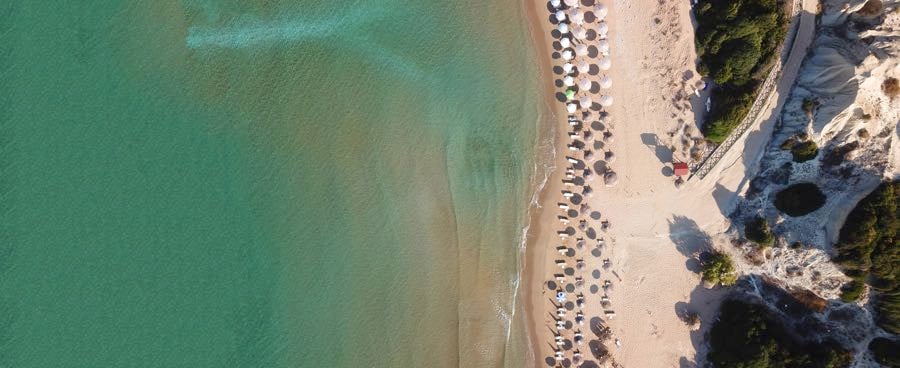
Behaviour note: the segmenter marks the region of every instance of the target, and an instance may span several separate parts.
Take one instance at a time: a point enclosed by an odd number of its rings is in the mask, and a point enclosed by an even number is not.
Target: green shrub
[[[838,241],[835,245],[836,255],[834,259],[854,281],[843,289],[842,299],[849,301],[857,300],[866,282],[878,293],[873,303],[876,314],[876,322],[884,329],[895,334],[900,332],[900,248],[898,244],[897,233],[900,228],[900,206],[897,201],[900,196],[900,182],[885,182],[857,204],[855,208],[849,213],[840,231]]]
[[[888,367],[900,367],[900,341],[881,337],[873,339],[869,344],[868,348],[877,362],[882,365]]]
[[[826,201],[826,197],[816,185],[811,183],[798,183],[790,186],[777,193],[774,203],[775,207],[787,215],[794,217],[804,216],[822,207]]]
[[[795,137],[791,137],[787,139],[779,146],[783,150],[788,150],[792,149],[795,144],[797,143],[797,139]]]
[[[816,157],[818,153],[818,147],[814,141],[809,140],[795,144],[791,149],[792,156],[794,162],[800,163],[808,161]]]
[[[704,125],[704,135],[712,142],[721,143],[747,114],[757,92],[757,88],[770,69],[777,54],[778,46],[786,35],[787,19],[783,13],[781,1],[772,0],[748,0],[742,1],[720,0],[700,0],[695,8],[695,17],[698,24],[695,35],[695,47],[700,60],[697,67],[699,73],[712,79],[716,84],[711,93],[713,105]]]
[[[727,254],[720,252],[714,252],[708,260],[703,264],[702,273],[703,280],[714,285],[730,286],[734,284],[737,279],[733,262]]]
[[[854,302],[858,300],[862,294],[864,290],[865,282],[859,279],[853,279],[841,288],[841,296],[842,301],[849,303]]]
[[[851,353],[840,348],[833,341],[805,344],[794,339],[780,322],[763,306],[735,300],[726,300],[721,306],[719,314],[709,333],[710,348],[707,359],[714,368],[757,368],[780,367],[805,368],[832,368],[847,367],[852,361]]]
[[[764,247],[768,247],[773,244],[774,238],[767,221],[767,220],[762,217],[759,216],[745,223],[745,236],[750,240]]]
[[[808,117],[812,117],[813,114],[815,109],[819,104],[816,100],[810,99],[804,99],[802,105],[802,109],[804,112]]]

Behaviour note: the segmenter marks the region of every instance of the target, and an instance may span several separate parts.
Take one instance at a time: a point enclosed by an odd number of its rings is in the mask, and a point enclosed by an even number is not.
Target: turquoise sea
[[[520,242],[531,192],[540,115],[537,72],[521,1],[376,0],[364,1],[285,0],[39,1],[12,0],[0,3],[0,337],[0,367],[520,367],[524,356],[524,333],[513,307]]]

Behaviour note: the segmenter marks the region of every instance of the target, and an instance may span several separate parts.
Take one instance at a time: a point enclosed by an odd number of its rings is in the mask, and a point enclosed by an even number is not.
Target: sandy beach
[[[597,172],[584,183],[594,188],[593,194],[583,199],[592,212],[599,212],[601,217],[581,216],[605,243],[594,256],[592,238],[586,252],[578,249],[574,258],[584,260],[584,268],[572,276],[584,275],[585,306],[581,308],[587,320],[604,317],[606,311],[614,312],[615,318],[602,320],[613,332],[605,344],[612,358],[601,365],[631,367],[693,367],[704,348],[703,336],[722,296],[720,289],[703,289],[692,256],[700,250],[725,241],[722,235],[730,226],[725,214],[744,190],[748,170],[752,170],[784,98],[811,37],[812,25],[801,23],[801,33],[786,64],[776,92],[741,142],[735,145],[705,179],[687,181],[680,189],[675,186],[671,161],[686,161],[700,135],[695,116],[704,99],[693,94],[700,78],[694,69],[695,56],[689,2],[648,0],[600,0],[608,9],[609,40],[612,69],[602,72],[614,81],[608,92],[616,102],[606,110],[605,127],[616,137],[594,153],[600,158],[584,162]],[[570,247],[583,232],[578,229],[571,238],[561,239],[556,232],[569,227],[557,218],[564,213],[556,204],[566,202],[563,196],[569,126],[564,103],[554,97],[564,89],[556,81],[563,76],[550,73],[548,97],[557,116],[555,167],[540,197],[541,209],[534,212],[529,233],[523,281],[535,367],[556,366],[554,336],[556,311],[554,274],[563,273],[556,260],[575,263],[556,251],[559,245]],[[553,17],[547,1],[534,0],[532,19],[535,29],[542,30],[546,71],[565,62],[556,57]],[[588,323],[560,331],[566,341],[580,328],[588,341],[597,339]],[[586,361],[598,363],[587,343],[564,351],[567,360],[578,348]],[[686,311],[698,314],[703,322],[696,332],[681,320]],[[604,186],[603,170],[615,170],[619,180],[615,186]],[[615,162],[603,162],[603,150],[615,152]],[[605,308],[600,301],[606,293],[611,303]],[[815,9],[813,1],[804,1],[804,8]],[[595,2],[588,0],[580,4],[587,10]],[[601,230],[603,220],[611,224],[606,231]],[[607,279],[611,285],[607,291],[602,287]],[[566,312],[567,319],[572,320],[574,312]]]

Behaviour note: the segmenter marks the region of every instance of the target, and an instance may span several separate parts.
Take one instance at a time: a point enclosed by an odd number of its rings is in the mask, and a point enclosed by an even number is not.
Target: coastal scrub
[[[745,223],[745,235],[747,239],[756,243],[763,247],[768,247],[772,245],[774,241],[774,237],[766,219],[760,216],[758,216],[753,219]]]
[[[712,79],[716,84],[711,93],[712,107],[704,125],[704,135],[712,142],[721,143],[748,113],[760,86],[773,65],[780,45],[786,34],[787,20],[783,10],[783,2],[774,0],[750,0],[738,2],[727,0],[699,0],[695,8],[695,16],[698,24],[695,41],[696,51],[700,60],[697,67],[699,73]]]
[[[827,199],[825,195],[814,183],[800,183],[789,186],[777,193],[775,199],[774,204],[777,209],[790,216],[797,217],[806,215],[822,207]]]
[[[736,282],[737,278],[733,262],[729,256],[722,252],[714,251],[702,266],[702,280],[710,284],[714,285],[731,286]]]

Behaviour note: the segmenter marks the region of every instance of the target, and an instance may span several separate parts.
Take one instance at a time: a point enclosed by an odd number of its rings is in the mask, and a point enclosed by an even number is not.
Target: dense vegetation
[[[815,158],[818,153],[818,148],[815,142],[811,140],[801,142],[794,144],[791,150],[793,161],[799,163],[805,162]]]
[[[713,285],[731,286],[735,283],[737,278],[735,272],[734,265],[731,259],[727,254],[720,252],[714,252],[702,263],[702,279],[707,282]]]
[[[840,231],[839,239],[835,247],[837,254],[833,260],[843,268],[845,273],[854,279],[843,291],[842,298],[846,301],[858,300],[866,282],[881,294],[874,302],[878,324],[886,330],[895,333],[900,333],[900,248],[898,244],[897,233],[900,228],[900,216],[898,202],[900,198],[900,182],[888,182],[881,185],[857,204],[848,216]]]
[[[869,343],[868,348],[877,362],[882,365],[888,367],[900,367],[900,341],[884,338],[875,338]]]
[[[833,343],[804,344],[792,338],[764,306],[747,303],[735,300],[728,300],[722,304],[718,318],[710,330],[710,350],[707,357],[713,367],[744,368],[765,368],[772,367],[795,368],[835,368],[848,366],[852,359],[852,354],[839,348]]]
[[[774,203],[775,207],[786,214],[793,217],[803,216],[812,212],[823,206],[826,200],[826,196],[822,192],[815,184],[809,183],[799,183],[790,186],[777,193]]]
[[[767,221],[765,218],[758,216],[755,219],[745,222],[745,236],[750,240],[764,247],[772,246],[774,238]]]
[[[695,17],[698,24],[695,41],[696,50],[700,61],[697,68],[698,72],[713,79],[716,85],[711,92],[712,107],[704,126],[704,134],[708,140],[718,143],[723,141],[748,113],[759,87],[770,69],[778,51],[778,46],[785,37],[787,21],[782,8],[783,2],[775,0],[699,0],[695,8]]]

